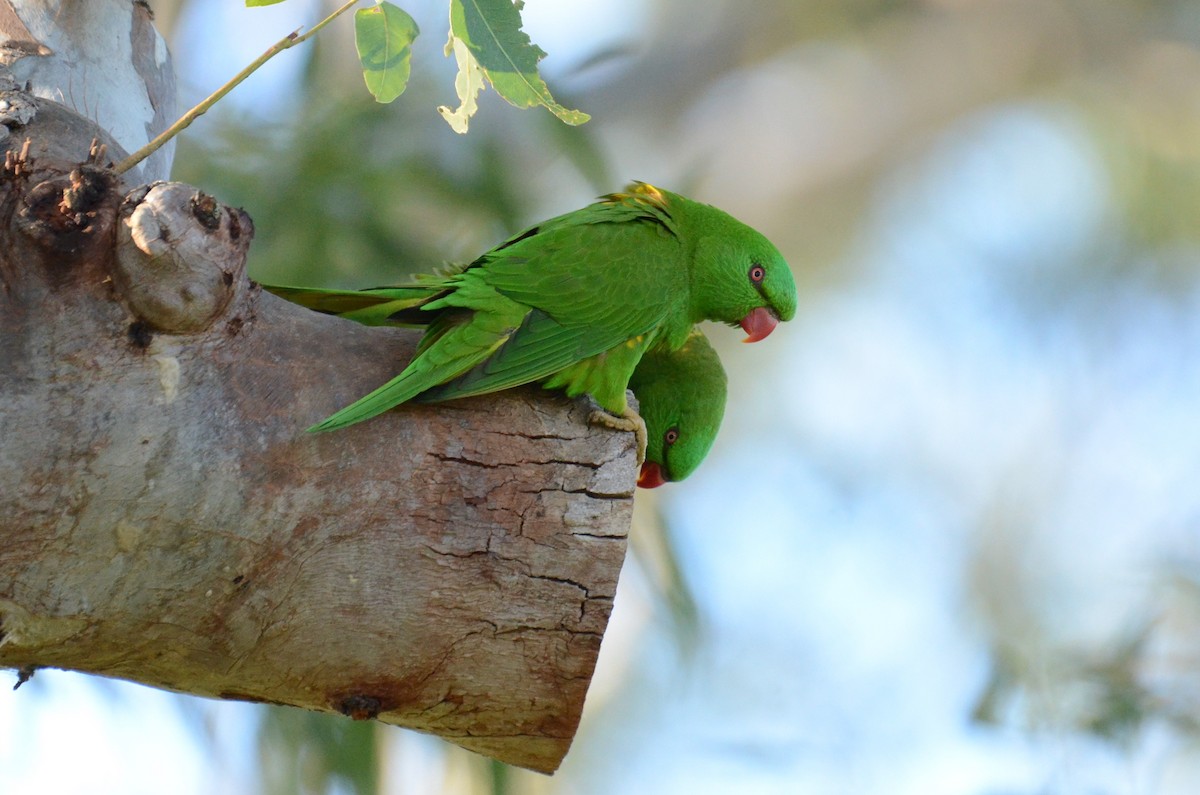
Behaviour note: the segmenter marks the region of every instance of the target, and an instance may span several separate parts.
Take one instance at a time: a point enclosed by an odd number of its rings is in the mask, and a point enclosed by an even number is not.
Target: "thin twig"
[[[140,149],[113,167],[117,174],[123,174],[144,160],[185,129],[197,118],[205,113],[216,103],[278,53],[304,42],[340,15],[356,4],[360,0],[349,0],[304,34],[295,31],[277,42],[269,48],[259,57],[213,93],[186,113],[166,130]]]

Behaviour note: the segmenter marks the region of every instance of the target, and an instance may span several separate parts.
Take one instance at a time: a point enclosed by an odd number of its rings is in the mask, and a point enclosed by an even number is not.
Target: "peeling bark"
[[[175,78],[166,46],[154,28],[148,4],[135,0],[0,0],[0,65],[9,66],[19,86],[27,86],[36,97],[60,104],[97,124],[126,153],[135,151],[177,119]],[[141,164],[130,178],[146,182],[168,178],[174,149],[173,142]]]
[[[366,327],[309,312],[264,293],[246,278],[243,262],[254,231],[249,218],[188,186],[165,182],[128,191],[105,167],[109,159],[98,147],[80,164],[97,129],[62,106],[11,89],[0,72],[0,120],[10,132],[0,191],[0,665],[28,673],[45,666],[97,673],[198,695],[293,705],[425,730],[507,762],[547,772],[557,768],[575,732],[623,561],[636,472],[631,435],[587,426],[588,405],[532,388],[433,406],[407,406],[343,431],[313,436],[302,430],[392,376],[411,357],[418,333]]]

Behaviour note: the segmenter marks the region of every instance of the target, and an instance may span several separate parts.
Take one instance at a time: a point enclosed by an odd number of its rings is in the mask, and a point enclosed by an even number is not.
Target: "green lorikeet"
[[[742,326],[751,342],[765,338],[779,321],[792,319],[796,306],[795,284],[785,260],[764,236],[719,210],[643,183],[634,183],[623,192],[527,229],[447,275],[421,277],[409,285],[358,291],[319,291],[329,297],[318,301],[311,290],[267,287],[287,299],[364,322],[426,325],[414,359],[394,379],[308,429],[325,432],[363,421],[407,401],[433,402],[482,394],[532,382],[564,390],[569,397],[588,392],[611,417],[593,417],[616,428],[636,431],[644,444],[644,425],[626,404],[625,388],[644,352],[660,346],[672,351],[682,346],[696,321],[708,319]],[[322,300],[340,306],[317,306]]]
[[[726,403],[727,377],[718,356],[702,332],[697,327],[677,351],[661,348],[651,349],[641,359],[628,384],[638,399],[640,414],[646,425],[649,443],[637,483],[642,488],[655,488],[669,482],[682,480],[692,473],[706,456],[714,441],[721,423]]]
[[[637,397],[649,444],[646,448],[637,484],[643,488],[654,488],[684,479],[694,471],[707,454],[714,441],[723,417],[727,394],[727,377],[717,354],[699,327],[693,329],[683,346],[674,352],[662,347],[648,350],[640,360],[628,384]],[[428,288],[380,288],[372,290],[346,291],[286,287],[266,285],[266,289],[308,308],[371,325],[412,325],[396,321],[395,315],[405,316],[400,310],[420,303],[428,297]]]

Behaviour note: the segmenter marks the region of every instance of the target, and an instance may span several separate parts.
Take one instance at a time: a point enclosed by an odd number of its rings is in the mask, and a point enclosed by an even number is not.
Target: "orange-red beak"
[[[741,327],[748,335],[742,342],[750,343],[759,341],[767,337],[778,324],[779,320],[772,310],[765,307],[758,307],[749,313],[740,323]]]
[[[656,462],[646,461],[641,468],[637,483],[638,487],[650,489],[664,485],[667,481],[664,478],[660,467]]]

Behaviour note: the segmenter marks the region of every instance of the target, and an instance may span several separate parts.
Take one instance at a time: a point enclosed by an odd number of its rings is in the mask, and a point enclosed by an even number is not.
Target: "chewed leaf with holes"
[[[465,131],[467,118],[473,113],[474,93],[469,104],[463,97],[460,84],[474,87],[479,80],[470,70],[478,70],[505,100],[520,109],[541,105],[567,124],[580,125],[591,117],[582,111],[569,109],[556,102],[538,71],[538,63],[546,54],[522,31],[519,9],[509,0],[450,0],[450,18],[452,47],[459,64],[459,77],[456,83],[462,104],[457,112],[462,124],[461,132]],[[459,55],[459,41],[472,57],[466,60]],[[455,125],[447,111],[442,111],[451,125]]]
[[[484,75],[477,62],[464,42],[451,34],[446,46],[446,54],[454,53],[459,69],[455,82],[455,89],[460,102],[459,107],[453,110],[446,106],[439,106],[438,111],[456,133],[465,134],[468,130],[469,120],[478,109],[477,96],[485,87]]]

